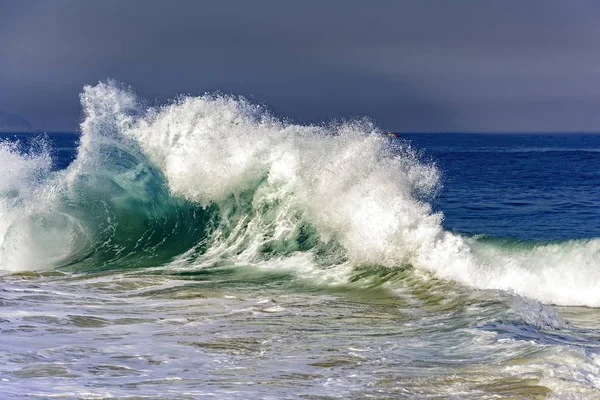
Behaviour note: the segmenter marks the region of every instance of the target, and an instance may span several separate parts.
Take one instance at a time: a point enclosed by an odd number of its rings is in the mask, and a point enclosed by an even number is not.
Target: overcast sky
[[[163,102],[181,93],[199,94],[215,91],[245,95],[282,115],[302,123],[369,115],[381,128],[402,131],[600,131],[600,1],[559,0],[380,0],[317,0],[239,0],[163,0],[0,0],[0,111],[22,115],[40,130],[76,130],[81,114],[78,97],[82,87],[111,77],[134,87],[138,94],[151,101]]]

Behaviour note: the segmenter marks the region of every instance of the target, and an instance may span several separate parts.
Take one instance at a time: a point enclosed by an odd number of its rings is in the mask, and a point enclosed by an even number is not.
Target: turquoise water
[[[3,135],[0,158],[4,172],[0,179],[0,391],[4,398],[51,397],[80,398],[382,398],[597,398],[600,390],[600,315],[598,214],[600,135],[486,135],[430,134],[387,136],[367,121],[307,127],[277,120],[262,108],[237,98],[212,96],[185,99],[151,110],[131,92],[109,83],[85,88],[81,98],[85,117],[79,134]]]

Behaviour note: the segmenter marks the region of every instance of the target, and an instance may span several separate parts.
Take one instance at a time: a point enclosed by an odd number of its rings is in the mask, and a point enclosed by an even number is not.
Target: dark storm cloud
[[[600,105],[600,30],[597,20],[600,4],[592,1],[443,1],[439,0],[389,1],[151,1],[147,0],[107,1],[54,0],[50,1],[0,0],[0,110],[21,114],[40,129],[74,129],[79,117],[78,94],[83,86],[111,77],[131,85],[146,99],[161,101],[181,93],[199,93],[216,90],[246,95],[273,108],[277,113],[303,121],[369,115],[385,128],[402,130],[485,131],[535,130],[600,130],[600,120],[596,111]]]

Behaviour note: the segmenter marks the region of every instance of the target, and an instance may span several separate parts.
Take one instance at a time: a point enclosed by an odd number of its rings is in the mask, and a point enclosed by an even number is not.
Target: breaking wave
[[[54,172],[47,145],[24,153],[9,143],[0,143],[0,167],[4,172],[0,178],[0,269],[12,271],[66,267],[78,271],[148,267],[197,268],[224,263],[236,266],[254,265],[292,270],[300,276],[331,282],[344,281],[355,268],[381,267],[411,269],[454,281],[474,288],[506,290],[552,304],[600,306],[600,239],[543,243],[508,242],[499,239],[471,237],[448,232],[442,228],[443,214],[433,212],[428,201],[440,187],[436,166],[422,162],[408,143],[386,137],[366,120],[318,126],[297,125],[275,118],[261,107],[238,97],[215,95],[182,98],[159,108],[148,108],[128,89],[109,81],[85,88],[80,98],[84,112],[77,158],[67,169]]]

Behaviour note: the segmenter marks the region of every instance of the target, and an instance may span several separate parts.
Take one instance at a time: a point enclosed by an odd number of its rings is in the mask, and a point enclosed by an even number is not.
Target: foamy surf
[[[262,107],[237,97],[214,95],[183,97],[163,107],[147,108],[130,90],[110,82],[86,87],[81,97],[84,112],[78,156],[67,170],[52,172],[49,152],[43,148],[24,156],[8,145],[0,146],[0,163],[9,172],[1,177],[0,230],[0,261],[3,269],[12,271],[64,267],[81,271],[171,265],[192,269],[225,259],[237,265],[285,265],[285,259],[302,259],[307,264],[298,272],[305,277],[307,269],[321,281],[338,283],[350,278],[352,269],[369,265],[424,270],[474,288],[503,290],[551,304],[600,306],[599,241],[585,240],[512,247],[451,233],[442,229],[443,214],[433,212],[428,201],[439,188],[439,175],[434,165],[422,162],[409,144],[383,136],[368,120],[317,126],[304,126],[277,119]]]

